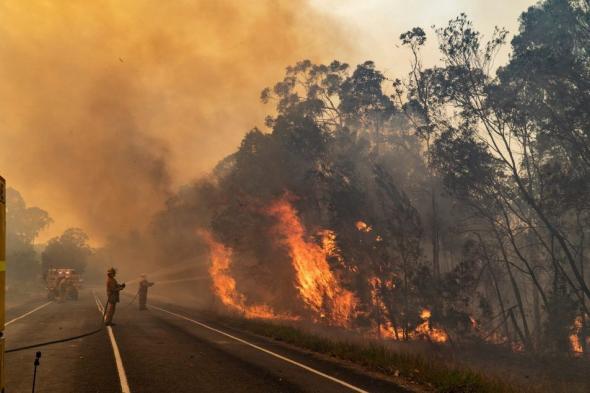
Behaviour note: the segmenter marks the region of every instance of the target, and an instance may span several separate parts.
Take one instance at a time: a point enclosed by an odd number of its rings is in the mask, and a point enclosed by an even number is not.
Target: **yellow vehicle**
[[[5,235],[6,231],[5,224],[5,205],[6,201],[5,192],[5,181],[0,175],[0,392],[4,393],[5,389],[4,382],[5,381],[4,374],[4,361],[5,339],[4,335],[5,319]]]
[[[50,300],[58,299],[59,300],[78,300],[78,296],[82,281],[79,275],[74,269],[68,268],[50,268],[47,272],[46,276],[47,290],[47,298]]]

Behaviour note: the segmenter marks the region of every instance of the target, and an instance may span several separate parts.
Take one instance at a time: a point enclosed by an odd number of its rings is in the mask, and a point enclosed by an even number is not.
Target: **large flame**
[[[280,240],[287,248],[294,269],[296,273],[296,285],[300,297],[307,307],[323,318],[327,318],[328,322],[343,326],[348,325],[356,307],[356,300],[353,293],[341,287],[337,278],[331,270],[327,258],[335,254],[335,235],[329,231],[323,231],[322,246],[308,239],[305,231],[296,211],[287,198],[282,198],[272,203],[268,208],[266,212],[277,220],[274,229]]]
[[[285,196],[272,203],[263,211],[275,221],[270,233],[286,250],[295,275],[293,283],[298,292],[299,298],[315,319],[329,324],[347,327],[351,326],[351,321],[357,314],[357,299],[352,292],[342,287],[338,277],[331,268],[330,263],[338,263],[342,268],[346,268],[346,263],[337,244],[337,234],[333,231],[326,229],[315,232],[320,237],[318,242],[308,234],[289,199]],[[266,318],[297,319],[300,317],[277,314],[268,304],[253,305],[248,302],[246,295],[238,291],[237,284],[231,272],[232,250],[218,241],[206,230],[199,233],[209,246],[211,263],[209,270],[215,294],[227,308],[241,313],[248,318]],[[400,340],[403,337],[414,339],[426,338],[433,342],[442,343],[448,341],[448,336],[444,330],[434,327],[430,320],[431,310],[423,309],[420,315],[422,322],[412,331],[405,334],[387,318],[387,310],[378,289],[381,287],[391,289],[396,288],[393,278],[383,279],[374,276],[369,281],[371,292],[371,302],[381,316],[377,328],[378,336]],[[372,230],[369,225],[359,221],[362,225],[357,224],[357,228],[364,233]]]
[[[211,264],[209,270],[213,285],[213,289],[215,293],[224,305],[229,309],[240,313],[249,318],[263,318],[268,319],[272,318],[291,319],[295,319],[293,316],[276,314],[271,307],[264,305],[248,305],[245,296],[237,290],[235,279],[231,276],[231,260],[232,254],[231,249],[216,241],[210,233],[206,231],[200,231],[199,234],[209,246]]]
[[[423,321],[421,324],[416,327],[415,332],[418,336],[427,337],[431,341],[439,343],[443,343],[448,340],[448,336],[444,330],[432,326],[430,322],[431,315],[431,311],[427,309],[423,309],[420,316]]]

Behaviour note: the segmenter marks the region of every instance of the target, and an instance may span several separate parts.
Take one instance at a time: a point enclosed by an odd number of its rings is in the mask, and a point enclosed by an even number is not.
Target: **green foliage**
[[[48,242],[46,247],[42,254],[42,267],[44,271],[50,268],[71,268],[76,269],[79,273],[83,273],[87,265],[88,259],[92,254],[92,249],[88,243],[89,239],[88,235],[80,229],[76,228],[69,228],[61,236],[53,238]]]
[[[443,180],[447,190],[465,210],[466,239],[473,235],[487,251],[477,258],[484,262],[490,278],[482,283],[496,293],[495,305],[504,317],[504,335],[511,331],[531,350],[530,314],[540,315],[540,304],[532,313],[525,304],[522,293],[528,285],[520,277],[533,282],[533,291],[543,304],[546,319],[545,334],[558,344],[546,346],[560,352],[570,351],[567,340],[573,319],[580,312],[588,314],[585,298],[590,298],[590,290],[583,272],[587,261],[585,253],[589,215],[587,191],[590,186],[590,119],[587,110],[590,106],[590,63],[588,49],[590,45],[590,9],[587,3],[570,0],[545,0],[531,7],[522,15],[520,29],[512,41],[513,52],[508,64],[494,72],[494,56],[506,41],[507,31],[496,28],[487,43],[464,13],[436,30],[443,64],[423,70],[418,52],[425,39],[424,31],[417,28],[402,35],[401,42],[410,48],[414,56],[413,67],[403,102],[401,84],[396,84],[396,93],[408,116],[419,116],[414,122],[429,144],[429,164]],[[567,289],[564,293],[581,295],[558,296],[549,287],[558,275]],[[540,317],[536,317],[536,335],[541,336]],[[515,310],[506,311],[506,303],[514,304]],[[486,300],[484,304],[489,315],[491,303]]]
[[[404,338],[423,321],[419,312],[426,307],[431,313],[430,325],[444,330],[458,344],[475,339],[493,339],[510,347],[524,346],[527,351],[537,350],[543,330],[565,342],[567,315],[561,313],[550,285],[556,276],[562,277],[575,314],[588,313],[587,243],[590,214],[587,195],[590,185],[589,111],[590,104],[589,7],[576,0],[543,0],[521,15],[521,27],[512,41],[513,54],[506,65],[497,69],[494,60],[507,39],[507,31],[497,27],[488,37],[480,33],[463,13],[435,32],[442,61],[429,69],[422,64],[421,51],[428,39],[424,29],[417,27],[399,36],[402,44],[412,52],[411,69],[406,78],[391,81],[369,60],[354,67],[338,61],[320,65],[305,59],[288,68],[281,81],[261,92],[261,101],[273,105],[265,130],[253,129],[245,136],[238,150],[220,163],[209,180],[196,183],[179,192],[154,222],[154,233],[171,253],[177,252],[183,259],[201,252],[194,228],[208,229],[233,252],[231,272],[247,302],[268,304],[275,310],[307,315],[297,293],[288,247],[276,232],[276,219],[266,214],[269,205],[281,198],[290,201],[303,225],[305,241],[320,243],[318,232],[327,228],[335,233],[336,252],[327,260],[336,279],[358,299],[357,316],[351,325],[375,332],[384,325],[394,325]],[[355,222],[364,221],[372,230],[357,230]],[[567,351],[566,344],[554,350]]]
[[[6,189],[7,207],[6,212],[7,230],[8,228],[7,237],[8,247],[11,247],[11,242],[19,243],[31,244],[41,231],[51,224],[53,220],[49,216],[47,212],[37,207],[28,207],[25,202],[20,193],[12,188]]]
[[[37,207],[28,207],[25,202],[20,193],[12,188],[8,188],[6,195],[7,199],[6,218],[7,272],[9,284],[19,282],[33,282],[40,273],[39,264],[39,258],[35,249],[33,242],[42,230],[51,224],[52,220],[47,212]]]

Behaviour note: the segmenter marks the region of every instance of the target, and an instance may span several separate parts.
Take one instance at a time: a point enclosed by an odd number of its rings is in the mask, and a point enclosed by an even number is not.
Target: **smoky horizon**
[[[231,380],[208,375],[242,375],[245,391],[331,391],[323,382],[358,391],[404,391],[477,392],[583,392],[590,386],[585,374],[590,356],[590,273],[588,256],[590,169],[590,3],[576,0],[504,1],[491,5],[482,1],[307,1],[298,2],[262,0],[245,3],[236,0],[177,2],[134,1],[91,4],[77,0],[65,4],[49,1],[34,5],[13,1],[0,5],[0,79],[0,174],[5,177],[6,239],[6,309],[15,323],[32,314],[44,324],[51,312],[79,314],[79,320],[63,319],[68,335],[92,313],[102,314],[101,328],[81,337],[96,337],[80,343],[80,360],[107,330],[118,370],[107,379],[117,375],[123,392],[145,389],[154,374],[130,348],[163,353],[162,359],[194,365],[205,345],[213,374],[175,370],[152,384],[162,391],[208,385],[210,391],[228,391]],[[280,359],[301,370],[282,379]],[[268,368],[253,354],[253,349],[274,357]],[[319,363],[312,379],[293,377]],[[298,363],[298,351],[308,351],[313,362]],[[219,347],[216,334],[236,346]],[[187,360],[179,354],[185,346],[193,351]],[[116,351],[116,337],[121,337],[122,356]],[[122,363],[132,368],[128,381]]]

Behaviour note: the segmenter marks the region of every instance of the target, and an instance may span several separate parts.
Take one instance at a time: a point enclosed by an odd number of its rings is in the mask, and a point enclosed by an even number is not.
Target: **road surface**
[[[233,329],[204,316],[197,309],[155,301],[149,311],[139,312],[135,303],[128,307],[129,299],[123,298],[115,318],[116,326],[84,338],[39,348],[6,354],[6,379],[7,393],[31,392],[35,351],[42,351],[41,363],[37,375],[37,392],[135,392],[140,393],[165,392],[405,392],[402,388],[384,380],[366,375],[342,364],[257,336]],[[100,327],[102,302],[90,291],[82,291],[80,301],[60,303],[41,301],[28,303],[7,311],[7,349],[58,339],[92,331]]]

